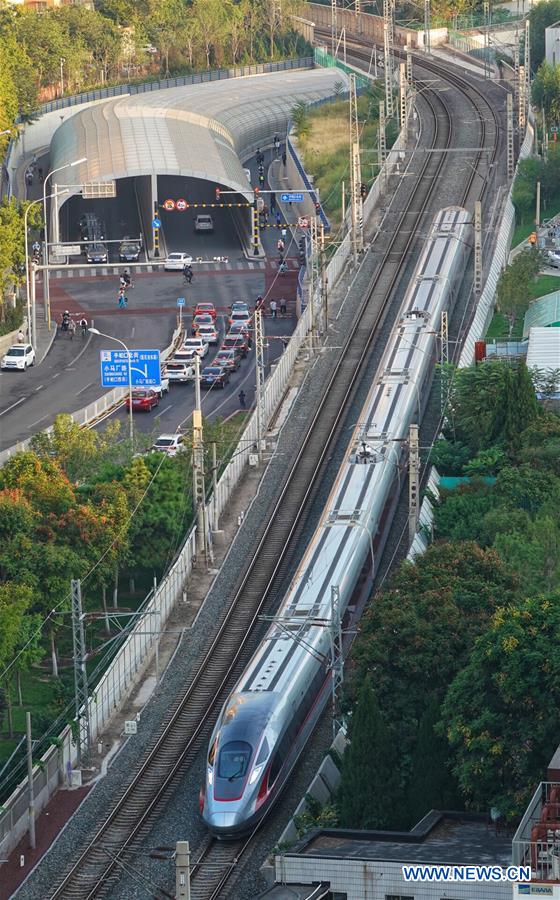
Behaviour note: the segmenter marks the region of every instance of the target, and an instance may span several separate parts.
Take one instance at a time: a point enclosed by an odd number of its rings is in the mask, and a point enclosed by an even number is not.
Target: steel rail
[[[427,154],[407,207],[402,213],[368,291],[364,297],[354,325],[300,450],[255,553],[255,557],[222,618],[216,634],[202,662],[181,697],[169,712],[161,733],[153,740],[144,760],[103,824],[51,895],[57,898],[91,898],[110,889],[115,879],[119,855],[134,844],[152,821],[154,814],[170,796],[173,786],[208,739],[211,720],[222,704],[257,642],[255,632],[261,612],[269,607],[274,584],[283,581],[285,552],[302,518],[305,506],[356,385],[375,336],[375,331],[402,270],[402,260],[412,245],[445,159],[444,153],[439,159]],[[217,897],[239,859],[252,844],[249,840],[236,845],[211,841],[196,871],[226,869],[217,886],[205,885],[205,896]],[[434,119],[434,144],[442,137],[446,145],[450,144],[453,130],[450,112],[440,98],[428,100]],[[369,301],[381,289],[383,298],[380,307],[374,309]],[[218,851],[223,859],[216,868],[211,858]],[[234,857],[226,864],[224,854]]]

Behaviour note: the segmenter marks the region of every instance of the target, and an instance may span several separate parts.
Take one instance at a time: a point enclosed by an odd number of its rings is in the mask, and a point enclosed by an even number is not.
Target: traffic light
[[[360,188],[360,194],[362,199],[365,199],[367,195],[368,191],[367,190],[367,186],[365,183],[361,183]]]
[[[219,187],[216,187],[215,192],[216,202],[220,202],[221,190]]]

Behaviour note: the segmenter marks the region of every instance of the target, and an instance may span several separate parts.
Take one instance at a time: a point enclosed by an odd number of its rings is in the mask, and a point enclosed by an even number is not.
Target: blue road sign
[[[133,387],[152,387],[161,385],[160,353],[158,349],[152,350],[131,350],[131,378]],[[102,386],[110,388],[117,387],[129,387],[129,372],[128,353],[123,350],[101,350],[100,357]]]
[[[182,307],[185,306],[185,298],[181,297],[179,298],[177,298],[177,305],[178,307]]]
[[[154,217],[152,221],[152,227],[153,229],[157,229],[161,228],[161,221],[158,217]]]
[[[293,193],[282,193],[280,196],[281,202],[297,202],[295,203],[303,202],[304,198],[304,194],[300,192]]]

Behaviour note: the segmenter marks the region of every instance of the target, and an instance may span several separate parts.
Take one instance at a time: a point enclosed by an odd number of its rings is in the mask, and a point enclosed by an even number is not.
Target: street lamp
[[[46,199],[47,201],[46,188],[48,179],[58,172],[70,167],[73,167],[87,161],[87,157],[83,157],[75,161],[66,164],[50,171],[46,176],[43,183],[43,203],[44,225],[44,245],[45,249],[44,256],[44,263],[46,267],[44,271],[44,299],[46,308],[45,311],[49,330],[51,325],[50,312],[50,293],[48,261],[48,232]]]
[[[131,356],[131,352],[124,342],[115,337],[99,331],[97,328],[91,327],[87,330],[93,334],[107,338],[121,345],[127,354],[128,366],[129,407],[129,433],[132,449],[134,445],[133,418],[132,391],[132,377]]]
[[[25,262],[26,280],[26,298],[27,312],[28,328],[31,334],[30,342],[36,351],[36,310],[34,282],[35,274],[33,270],[33,289],[31,293],[29,288],[30,272],[28,246],[28,215],[31,208],[43,201],[40,199],[30,202],[25,210],[24,217]],[[50,199],[55,194],[50,194],[46,199]],[[61,194],[69,193],[65,189]]]

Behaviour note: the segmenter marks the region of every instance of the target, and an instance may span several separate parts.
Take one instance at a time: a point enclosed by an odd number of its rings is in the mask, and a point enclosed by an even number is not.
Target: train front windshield
[[[247,742],[241,741],[231,741],[222,747],[219,755],[218,772],[219,778],[231,781],[244,777],[247,771],[252,754],[252,748]]]

